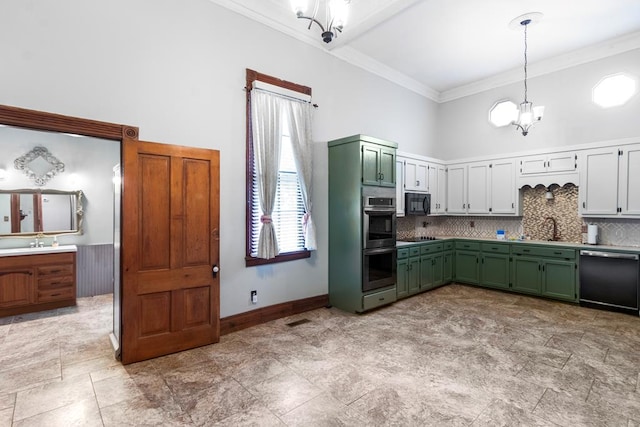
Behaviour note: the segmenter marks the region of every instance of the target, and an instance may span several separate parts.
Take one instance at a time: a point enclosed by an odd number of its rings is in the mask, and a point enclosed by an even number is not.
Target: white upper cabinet
[[[619,201],[622,215],[631,215],[640,216],[640,144],[636,144],[621,148],[619,183]]]
[[[524,157],[520,159],[520,174],[523,175],[547,173],[568,172],[572,172],[577,168],[575,152],[562,152],[556,153]]]
[[[640,144],[585,150],[580,156],[581,167],[579,193],[579,211],[581,215],[594,217],[627,216],[633,216],[640,217]]]
[[[405,191],[422,192],[428,192],[429,183],[428,182],[428,163],[420,160],[405,158],[405,175],[404,173],[405,180]]]
[[[467,165],[463,164],[461,165],[451,165],[448,167],[447,178],[447,214],[466,214],[467,210]]]
[[[503,159],[499,160],[452,165],[448,167],[447,178],[447,214],[492,215],[515,215],[518,210],[517,198],[518,190],[516,184],[515,159]]]
[[[489,162],[480,162],[476,163],[472,163],[468,165],[468,179],[467,202],[467,214],[488,214],[490,211],[490,188],[491,174]]]
[[[399,218],[405,215],[405,209],[404,186],[404,159],[396,155],[396,214]]]
[[[431,213],[436,215],[441,214],[445,214],[447,205],[446,203],[447,191],[447,176],[446,167],[441,164],[429,164],[429,191],[431,194]]]
[[[581,154],[581,161],[579,193],[579,211],[581,215],[616,215],[618,208],[617,200],[618,196],[618,147],[608,147],[606,148],[588,150]]]
[[[491,199],[490,212],[494,214],[499,214],[514,215],[517,211],[517,197],[518,191],[515,179],[516,175],[515,170],[515,159],[503,159],[491,162],[491,191],[490,189]]]

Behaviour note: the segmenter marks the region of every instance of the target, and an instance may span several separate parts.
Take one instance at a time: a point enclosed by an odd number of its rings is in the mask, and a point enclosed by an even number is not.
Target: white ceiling
[[[539,75],[640,47],[640,0],[360,0],[352,0],[349,9],[349,20],[343,32],[329,44],[322,42],[318,26],[307,29],[309,21],[296,19],[288,0],[210,0],[278,30],[397,83],[438,102],[447,101],[502,85],[522,80],[524,42],[522,29],[513,30],[509,26],[510,21],[524,13],[539,12],[545,14],[541,22],[528,28],[529,77]]]

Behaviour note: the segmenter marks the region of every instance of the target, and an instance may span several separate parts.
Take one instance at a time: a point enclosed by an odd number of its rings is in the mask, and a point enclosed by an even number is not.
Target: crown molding
[[[570,52],[530,64],[528,68],[529,78],[536,77],[548,74],[629,51],[640,48],[640,32],[636,32]],[[439,98],[439,102],[446,102],[522,81],[523,77],[522,68],[516,68],[478,81],[441,92]]]
[[[404,74],[373,59],[367,55],[362,54],[361,52],[348,46],[343,46],[333,50],[331,54],[351,64],[390,81],[391,82],[410,90],[424,97],[439,103],[439,92],[415,80]]]

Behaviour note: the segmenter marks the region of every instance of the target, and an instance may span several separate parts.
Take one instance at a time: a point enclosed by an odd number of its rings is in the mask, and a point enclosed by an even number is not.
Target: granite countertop
[[[479,238],[455,236],[435,236],[437,240],[427,240],[411,242],[397,240],[396,246],[399,247],[418,245],[429,243],[440,242],[448,240],[460,240],[497,243],[508,243],[528,245],[558,246],[580,250],[592,250],[596,251],[601,250],[636,253],[640,254],[640,246],[625,246],[603,245],[594,245],[571,242],[557,241],[531,240],[500,240],[489,238]]]

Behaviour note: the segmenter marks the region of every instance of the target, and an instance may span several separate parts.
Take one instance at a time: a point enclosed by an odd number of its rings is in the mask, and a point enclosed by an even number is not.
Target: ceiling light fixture
[[[310,21],[308,27],[310,30],[314,22],[318,25],[322,31],[321,37],[325,43],[329,43],[336,37],[338,32],[342,32],[347,20],[347,10],[350,0],[325,0],[325,26],[317,19],[320,4],[320,0],[315,0],[313,10],[311,15],[306,14],[309,2],[306,0],[291,0],[291,5],[298,19],[306,19]]]
[[[527,38],[527,27],[540,21],[543,15],[537,12],[533,12],[518,17],[511,21],[510,25],[511,29],[524,27],[524,102],[521,103],[517,112],[513,113],[517,115],[512,123],[515,126],[521,131],[523,136],[527,135],[531,127],[542,119],[544,112],[544,106],[533,107],[532,103],[528,101],[527,71],[528,59],[527,55],[528,51]]]

